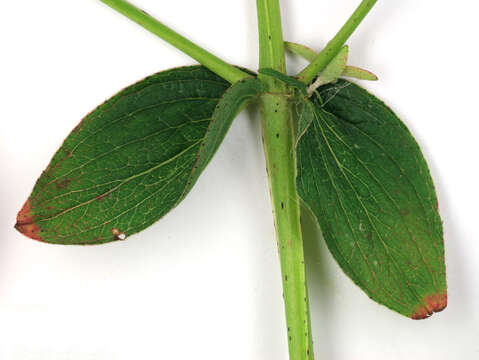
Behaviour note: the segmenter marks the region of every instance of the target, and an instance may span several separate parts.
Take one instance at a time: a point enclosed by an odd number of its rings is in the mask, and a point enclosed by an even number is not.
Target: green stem
[[[279,1],[275,0],[257,0],[258,23],[259,33],[260,55],[259,60],[260,64],[260,68],[272,68],[280,72],[285,73],[285,67],[284,44],[282,33],[282,28]]]
[[[291,103],[287,94],[264,94],[261,99],[262,123],[264,148],[269,180],[271,198],[273,209],[278,247],[280,259],[285,307],[290,360],[299,360],[314,359],[313,352],[310,323],[308,295],[305,270],[303,244],[301,232],[299,200],[296,190],[296,160],[294,136],[291,107]]]
[[[297,75],[298,79],[306,83],[311,82],[316,75],[323,70],[336,55],[350,36],[372,8],[376,4],[377,0],[363,0],[352,15],[335,36],[312,62]]]
[[[306,280],[303,245],[300,222],[300,206],[299,199],[296,189],[296,158],[294,130],[293,126],[291,92],[285,84],[265,75],[260,74],[260,78],[265,84],[267,91],[261,98],[260,105],[262,116],[262,127],[264,147],[276,232],[281,267],[287,327],[288,331],[288,343],[290,360],[305,360],[314,358],[313,353],[309,309],[309,304]],[[257,0],[260,47],[260,68],[272,68],[283,73],[285,72],[284,46],[282,34],[279,4],[278,0]]]
[[[122,0],[99,0],[138,24],[172,45],[181,51],[188,55],[226,80],[233,83],[251,76],[237,68],[227,63],[169,28],[145,12],[126,1]]]

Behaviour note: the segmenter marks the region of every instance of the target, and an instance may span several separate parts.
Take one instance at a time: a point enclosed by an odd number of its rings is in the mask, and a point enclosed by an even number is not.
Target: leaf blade
[[[314,118],[298,144],[298,192],[317,218],[330,251],[345,273],[374,300],[404,315],[417,319],[424,318],[444,308],[447,303],[447,295],[441,220],[437,208],[437,199],[427,165],[417,144],[404,124],[381,101],[354,84],[341,80],[337,84],[320,88],[320,98],[314,98]]]
[[[17,217],[16,229],[34,239],[47,242],[66,244],[94,244],[120,240],[145,228],[160,218],[180,202],[193,185],[190,178],[208,128],[214,119],[214,112],[229,87],[228,83],[202,66],[193,66],[174,69],[155,74],[125,89],[101,105],[86,117],[82,121],[65,140],[48,167],[37,182],[29,198]],[[220,136],[213,144],[207,161],[203,161],[202,168],[195,167],[195,182],[224,137]]]

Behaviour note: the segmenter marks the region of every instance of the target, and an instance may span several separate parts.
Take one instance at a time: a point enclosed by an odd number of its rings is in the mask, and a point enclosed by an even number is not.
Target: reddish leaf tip
[[[416,320],[425,319],[431,316],[434,312],[439,312],[445,309],[447,305],[447,291],[441,294],[436,294],[425,297],[423,304],[420,305],[411,317],[412,319]]]
[[[34,240],[43,241],[43,240],[40,236],[40,228],[33,221],[33,217],[31,213],[31,205],[29,200],[27,200],[17,216],[17,221],[14,227],[18,231],[24,235]]]

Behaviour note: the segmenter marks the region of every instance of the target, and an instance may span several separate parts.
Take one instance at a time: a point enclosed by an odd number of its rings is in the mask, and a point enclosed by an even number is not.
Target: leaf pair
[[[45,242],[61,244],[98,244],[123,239],[148,227],[177,205],[190,190],[218,148],[238,111],[249,101],[262,92],[262,84],[254,78],[243,80],[230,87],[229,83],[201,66],[180,68],[158,73],[123,90],[85,117],[67,138],[37,182],[32,193],[17,217],[16,229],[30,237]]]
[[[434,188],[427,165],[417,144],[404,124],[379,100],[358,86],[340,79],[337,83],[319,87],[310,98],[300,97],[303,109],[297,125],[297,191],[318,220],[329,249],[344,272],[374,300],[404,315],[414,318],[424,318],[444,308],[447,302],[442,227]],[[238,111],[263,93],[262,83],[253,77],[231,85],[202,66],[180,68],[158,73],[123,90],[84,118],[66,139],[36,184],[31,195],[18,215],[16,228],[29,237],[45,242],[61,244],[98,244],[123,239],[149,226],[173,208],[185,197],[217,150]],[[305,92],[307,88],[294,79],[263,69],[261,71]]]

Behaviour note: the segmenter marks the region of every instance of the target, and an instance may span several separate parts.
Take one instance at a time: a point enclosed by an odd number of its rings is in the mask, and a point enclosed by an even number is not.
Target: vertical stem
[[[266,161],[269,177],[270,189],[281,267],[288,336],[288,341],[290,360],[300,360],[313,359],[313,353],[309,312],[308,296],[305,271],[303,246],[300,223],[300,215],[299,200],[296,190],[296,160],[291,105],[287,94],[264,94],[261,99],[263,138]]]
[[[125,0],[99,0],[162,39],[197,61],[231,83],[250,77],[250,75],[229,64],[177,33],[148,14]]]
[[[309,309],[309,304],[306,280],[303,245],[301,232],[299,199],[296,190],[296,159],[292,112],[291,92],[284,84],[270,77],[260,75],[260,79],[264,82],[268,92],[262,95],[260,103],[262,118],[263,141],[275,224],[282,276],[290,360],[302,360],[313,359],[313,353]],[[260,47],[260,68],[272,68],[281,72],[285,73],[284,45],[282,34],[279,4],[278,0],[257,0]]]
[[[271,68],[285,74],[285,56],[284,43],[282,34],[282,30],[280,8],[278,0],[257,0],[258,23],[259,37],[259,68]],[[285,90],[284,84],[279,83],[269,77],[263,77],[263,81],[268,85],[273,86],[278,90]]]
[[[336,55],[350,36],[376,3],[378,0],[363,0],[352,15],[335,36],[312,62],[297,75],[298,79],[308,84],[317,74],[323,70]]]

